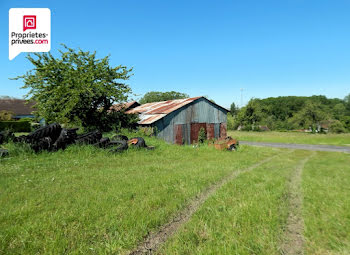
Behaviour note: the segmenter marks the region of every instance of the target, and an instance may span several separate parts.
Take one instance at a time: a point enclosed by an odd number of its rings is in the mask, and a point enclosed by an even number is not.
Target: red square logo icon
[[[28,29],[36,29],[36,15],[24,15],[23,18],[23,31],[26,31]]]

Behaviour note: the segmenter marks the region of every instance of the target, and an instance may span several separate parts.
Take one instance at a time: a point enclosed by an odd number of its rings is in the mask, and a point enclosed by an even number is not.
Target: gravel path
[[[239,141],[240,144],[247,145],[259,146],[268,147],[287,148],[292,149],[299,149],[315,151],[322,151],[341,152],[350,153],[350,147],[344,146],[324,145],[320,145],[300,144],[278,143],[264,142],[257,142],[243,141]]]

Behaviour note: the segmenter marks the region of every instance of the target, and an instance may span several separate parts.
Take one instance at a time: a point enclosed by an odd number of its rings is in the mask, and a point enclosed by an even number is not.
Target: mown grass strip
[[[304,237],[305,235],[306,246],[305,250],[306,254],[350,254],[350,154],[323,152],[319,152],[304,166],[302,186],[304,196],[303,207],[303,214],[305,226]]]
[[[249,172],[240,175],[232,181],[226,184],[223,188],[218,190],[215,195],[210,197],[192,217],[190,221],[181,228],[178,233],[168,240],[163,247],[159,249],[159,254],[273,254],[280,254],[280,247],[281,239],[288,215],[288,201],[287,180],[295,168],[295,165],[307,155],[305,151],[296,151],[291,154],[281,155]]]
[[[71,146],[67,150],[54,153],[30,154],[22,153],[0,162],[0,242],[0,253],[8,254],[63,253],[121,253],[129,251],[139,243],[150,232],[158,229],[185,208],[189,201],[209,186],[221,179],[233,170],[247,167],[267,157],[275,154],[280,150],[242,146],[238,152],[224,152],[203,146],[199,148],[169,145],[156,139],[150,138],[146,142],[157,147],[154,151],[133,150],[120,154],[111,154],[105,151],[87,146]],[[15,151],[12,147],[10,153]]]
[[[234,170],[233,173],[214,184],[200,194],[188,204],[186,208],[182,211],[173,219],[160,228],[160,230],[154,233],[149,234],[145,239],[135,250],[130,253],[130,255],[145,254],[149,254],[154,252],[170,237],[184,224],[185,224],[204,202],[220,188],[227,183],[231,181],[239,175],[246,172],[250,171],[271,160],[277,156],[272,156],[261,161],[245,169],[238,170]]]

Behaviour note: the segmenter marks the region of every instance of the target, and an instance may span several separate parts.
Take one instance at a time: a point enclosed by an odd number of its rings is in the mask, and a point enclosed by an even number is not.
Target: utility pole
[[[244,107],[243,106],[243,88],[241,88],[240,91],[241,97],[241,101],[240,108]]]

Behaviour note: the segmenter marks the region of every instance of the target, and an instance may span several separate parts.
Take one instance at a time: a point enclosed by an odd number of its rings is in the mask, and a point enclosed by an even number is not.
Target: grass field
[[[236,171],[244,169],[272,156],[277,156],[247,172],[243,172],[220,188],[202,204],[189,220],[182,225],[176,234],[166,241],[157,252],[161,254],[280,254],[289,210],[289,193],[288,182],[300,161],[309,156],[311,152],[243,146],[236,152],[218,151],[210,147],[173,146],[154,138],[147,138],[147,144],[157,146],[154,151],[131,149],[125,153],[113,154],[88,146],[71,146],[67,150],[54,153],[33,154],[8,144],[12,157],[0,160],[0,254],[112,254],[128,254],[151,232],[155,232],[185,208],[194,199],[214,184]],[[302,215],[305,223],[305,253],[310,254],[350,253],[350,200],[350,154],[318,152],[304,166],[301,188],[304,199]]]
[[[341,145],[350,146],[350,133],[342,134],[314,134],[310,133],[288,132],[278,132],[274,131],[262,132],[233,131],[228,131],[228,135],[239,140],[245,141],[266,142],[292,143],[299,144],[313,144],[336,145]]]
[[[172,238],[164,248],[163,254],[279,254],[279,245],[283,236],[283,229],[286,223],[286,219],[288,214],[287,194],[287,180],[289,176],[294,169],[296,164],[310,152],[298,151],[289,154],[282,155],[270,162],[264,164],[253,171],[239,176],[235,181],[228,184],[214,196],[210,198],[183,229],[180,233]]]

